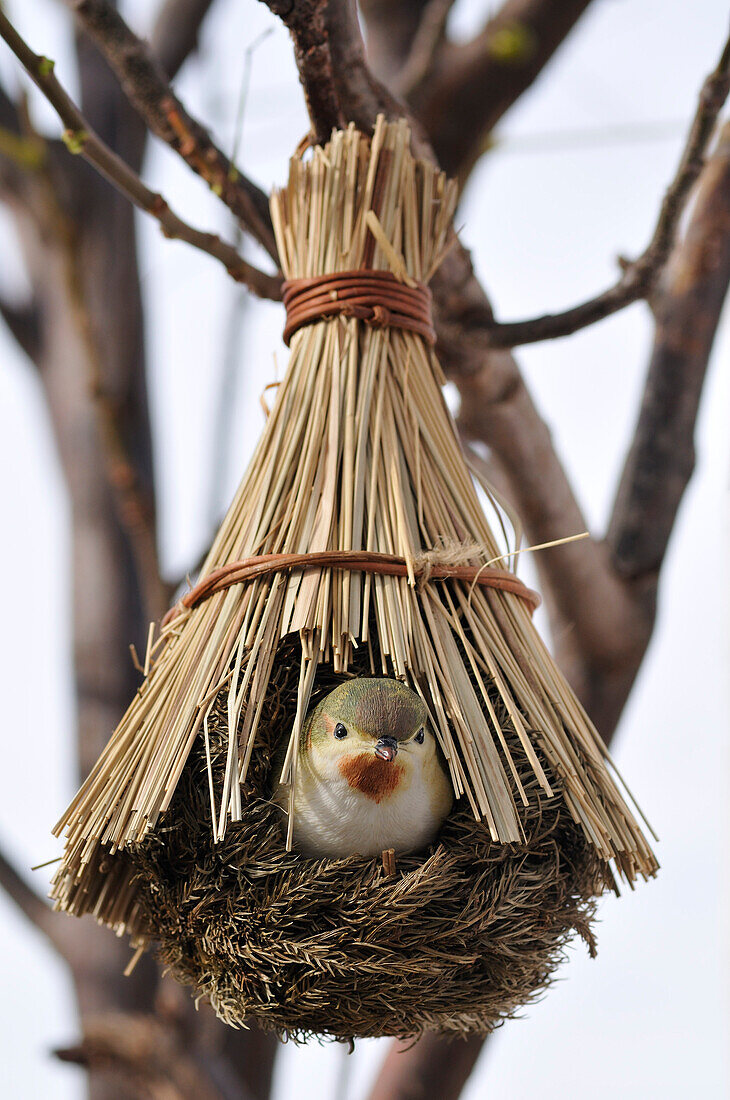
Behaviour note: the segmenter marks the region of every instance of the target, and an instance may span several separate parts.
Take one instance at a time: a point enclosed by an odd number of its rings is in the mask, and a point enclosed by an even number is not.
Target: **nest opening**
[[[519,810],[526,841],[521,845],[494,844],[484,823],[476,821],[466,799],[459,799],[430,850],[397,858],[395,877],[388,877],[379,858],[312,859],[286,849],[282,811],[272,800],[272,760],[281,737],[287,737],[295,711],[298,679],[298,639],[289,639],[280,646],[254,752],[243,790],[243,821],[230,824],[222,841],[213,842],[207,751],[203,737],[198,737],[168,813],[146,840],[115,857],[134,864],[140,927],[155,941],[158,955],[175,977],[209,999],[219,1016],[235,1027],[254,1015],[258,1025],[299,1041],[314,1033],[338,1039],[387,1035],[412,1038],[425,1031],[487,1033],[546,988],[572,934],[579,933],[594,953],[590,924],[597,896],[614,885],[612,874],[566,809],[561,794],[546,798],[527,762],[519,772],[530,803]],[[228,739],[226,699],[222,693],[209,719],[209,750],[215,791],[222,784]],[[344,679],[322,664],[318,672],[313,702]],[[356,675],[371,675],[368,655],[360,653],[351,672]],[[506,714],[501,714],[508,737],[516,738]]]

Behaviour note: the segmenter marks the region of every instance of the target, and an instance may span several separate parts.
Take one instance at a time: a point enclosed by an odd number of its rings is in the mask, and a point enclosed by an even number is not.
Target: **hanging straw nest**
[[[493,567],[505,555],[487,521],[442,395],[426,286],[445,251],[456,189],[430,165],[413,161],[406,125],[379,122],[371,140],[351,128],[292,164],[288,188],[272,197],[272,212],[286,285],[291,361],[256,453],[193,590],[168,616],[148,653],[144,683],[94,769],[56,828],[68,838],[52,891],[58,907],[78,915],[90,912],[144,949],[151,942],[176,976],[207,997],[222,1018],[235,1026],[248,1018],[290,1036],[414,1036],[425,1030],[485,1033],[544,988],[575,930],[593,946],[589,925],[596,899],[615,879],[654,875],[654,857],[610,772],[606,749],[531,625],[534,597],[511,572]],[[432,848],[391,862],[373,858],[311,859],[297,852],[295,822],[275,804],[272,758],[287,746],[281,781],[294,783],[301,726],[311,706],[345,677],[390,675],[406,681],[427,704],[457,799]]]

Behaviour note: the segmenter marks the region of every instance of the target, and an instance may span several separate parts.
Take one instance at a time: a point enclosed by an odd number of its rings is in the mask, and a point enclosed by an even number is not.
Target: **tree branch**
[[[190,116],[172,90],[159,62],[147,45],[134,34],[108,0],[66,0],[117,76],[125,94],[152,132],[173,148],[197,174],[201,176],[239,220],[242,225],[276,261],[276,250],[266,195],[240,172],[214,143],[205,128]]]
[[[197,49],[200,29],[215,0],[164,0],[158,13],[150,40],[151,49],[158,59],[162,68],[171,81],[189,56]]]
[[[153,1016],[129,1013],[106,1013],[84,1020],[84,1036],[76,1045],[54,1051],[60,1060],[112,1075],[133,1090],[134,1095],[155,1100],[252,1100],[251,1094],[239,1079],[232,1083],[209,1058],[204,1065],[189,1044],[182,1041],[175,1028]]]
[[[253,1100],[269,1100],[273,1067],[279,1043],[273,1032],[260,1030],[255,1024],[245,1029],[235,1029],[221,1023],[209,1004],[192,1000],[189,989],[183,987],[167,974],[163,979],[154,1006],[157,1019],[173,1030],[179,1043],[216,1083],[221,1092],[221,1100],[240,1100],[242,1095]]]
[[[463,184],[487,145],[488,137],[498,121],[540,74],[588,6],[591,0],[508,0],[472,41],[457,45],[447,39],[442,25],[450,5],[444,0],[427,2],[367,0],[361,4],[368,32],[368,54],[373,62],[373,71],[406,98],[410,110],[424,126],[442,167]]]
[[[703,166],[705,154],[719,114],[730,90],[730,38],[725,44],[717,66],[704,82],[695,114],[676,173],[664,197],[651,241],[640,257],[627,265],[621,277],[615,285],[592,299],[561,313],[510,323],[498,323],[486,305],[471,293],[469,303],[452,290],[440,296],[442,350],[446,348],[446,358],[470,356],[468,342],[464,342],[461,321],[467,317],[471,336],[479,327],[488,332],[491,348],[508,348],[568,335],[612,315],[635,301],[649,297],[669,254],[689,194]],[[352,18],[345,19],[346,4],[341,4],[329,19],[330,48],[341,106],[346,116],[366,128],[379,109],[397,113],[398,102],[380,95],[373,77],[363,78],[362,67],[367,67],[353,31]],[[533,0],[516,0],[516,6],[525,5],[543,13],[543,4]],[[436,292],[446,270],[454,265],[449,263],[437,276],[434,288]],[[462,363],[459,373],[468,374],[473,368]],[[512,5],[508,3],[496,19],[500,20]],[[380,10],[380,4],[367,6],[368,11]],[[464,268],[464,256],[457,253],[460,265]]]
[[[449,1039],[428,1032],[416,1043],[406,1047],[395,1041],[387,1054],[368,1100],[429,1100],[436,1097],[440,1100],[457,1100],[475,1065],[485,1041],[479,1036]]]
[[[267,6],[284,24],[289,30],[293,40],[297,65],[317,143],[322,144],[329,139],[332,129],[341,125],[342,120],[335,93],[326,27],[326,11],[330,0],[300,0],[294,4],[289,0],[264,0]]]
[[[730,279],[730,123],[724,125],[715,150],[703,173],[686,236],[676,248],[651,301],[657,326],[643,398],[633,442],[622,474],[607,535],[612,562],[619,575],[626,578],[655,577],[661,567],[681,499],[695,465],[693,437],[699,402],[713,341]]]
[[[636,659],[645,649],[652,627],[638,610],[632,594],[612,570],[607,549],[601,541],[588,539],[543,551],[535,556],[560,666],[605,739],[609,741],[619,714],[607,714],[594,698],[593,671],[603,674]],[[477,374],[456,378],[461,398],[459,426],[467,438],[487,443],[508,497],[515,506],[531,543],[542,543],[586,530],[586,522],[555,449],[548,429],[539,414],[515,366],[505,359],[495,371],[495,363]]]
[[[437,66],[440,52],[446,42],[446,28],[449,15],[456,0],[429,0],[423,7],[421,16],[413,34],[408,51],[392,83],[394,90],[407,101],[416,114],[412,101],[413,93],[428,79],[432,77]],[[377,67],[372,70],[377,73]]]
[[[371,131],[379,112],[390,120],[410,115],[407,108],[388,88],[374,77],[368,64],[358,22],[355,0],[334,0],[326,8],[326,27],[331,63],[331,77],[344,121],[355,123],[364,132]],[[435,156],[422,126],[413,117],[409,117],[414,138],[414,151],[435,162]]]
[[[265,274],[246,262],[232,246],[222,241],[217,235],[196,229],[180,219],[170,208],[162,196],[150,190],[127,164],[101,140],[59,83],[53,71],[53,63],[44,57],[33,53],[4,14],[0,11],[0,34],[55,110],[66,128],[64,140],[70,152],[80,154],[136,206],[153,216],[159,223],[165,236],[184,241],[218,260],[235,280],[243,283],[259,296],[278,300],[281,296],[280,277]]]
[[[28,884],[1,849],[0,852],[0,886],[9,898],[36,929],[42,933],[62,958],[68,961],[67,944],[61,932],[57,916],[50,907]]]
[[[537,559],[550,616],[558,661],[601,733],[609,741],[632,687],[653,631],[660,570],[682,496],[694,467],[693,437],[698,407],[714,335],[730,279],[730,129],[727,125],[701,176],[686,236],[676,244],[652,301],[656,322],[655,340],[636,433],[626,461],[605,542],[588,540],[541,552]],[[462,398],[460,424],[469,438],[487,442],[532,542],[540,542],[582,529],[583,521],[548,436],[519,377],[506,378],[496,401],[489,370],[457,381]]]
[[[701,91],[697,108],[676,173],[665,194],[652,239],[644,252],[638,259],[627,265],[621,279],[611,288],[596,297],[559,314],[544,316],[521,322],[503,323],[494,322],[489,333],[492,347],[513,347],[568,335],[602,320],[637,300],[648,297],[669,255],[688,196],[703,167],[705,154],[719,114],[730,90],[730,39],[727,39],[716,69],[706,78]]]
[[[489,136],[496,124],[521,95],[532,85],[588,7],[591,0],[508,0],[472,41],[461,45],[445,44],[438,63],[428,77],[410,91],[409,104],[425,124],[432,138],[439,161],[446,171],[465,182],[474,165],[486,148]]]
[[[396,87],[411,54],[427,11],[437,0],[359,0],[359,8],[366,31],[368,64],[373,74],[388,87]]]
[[[6,130],[10,130],[17,135],[18,129],[18,123],[17,106],[0,82],[0,127]]]

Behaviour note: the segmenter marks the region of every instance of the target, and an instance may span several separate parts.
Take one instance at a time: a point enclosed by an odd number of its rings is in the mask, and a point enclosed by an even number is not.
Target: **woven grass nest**
[[[138,872],[138,898],[154,934],[160,959],[179,980],[205,994],[223,1019],[236,1026],[252,1015],[260,1026],[299,1040],[314,1032],[342,1039],[385,1035],[412,1037],[426,1030],[487,1033],[546,987],[570,937],[577,932],[595,950],[590,925],[596,897],[613,884],[611,873],[570,817],[560,798],[542,798],[529,768],[521,776],[531,799],[520,815],[526,838],[522,845],[496,845],[462,798],[449,816],[435,844],[424,854],[397,857],[395,876],[388,878],[379,859],[313,860],[285,849],[281,810],[271,802],[271,760],[278,736],[288,736],[296,707],[298,644],[284,643],[243,793],[246,809],[244,821],[230,826],[222,843],[212,843],[206,757],[203,745],[191,756],[162,830],[128,855]],[[214,778],[222,783],[227,745],[225,699],[221,698],[210,719],[210,746]],[[343,678],[322,669],[315,694],[329,690]],[[369,667],[364,660],[352,673],[368,675]]]
[[[57,907],[75,915],[92,914],[143,950],[153,945],[166,965],[233,1026],[251,1020],[292,1038],[487,1032],[545,988],[573,932],[594,946],[589,926],[597,898],[620,877],[629,882],[654,874],[657,862],[613,774],[605,746],[531,623],[536,598],[505,565],[512,559],[507,516],[490,495],[480,499],[443,396],[427,284],[449,246],[456,187],[432,166],[413,160],[406,124],[379,121],[371,138],[351,128],[291,163],[289,185],[272,197],[272,214],[283,271],[291,358],[256,451],[194,586],[150,636],[141,686],[102,754],[55,829],[67,839],[52,891]],[[302,732],[310,709],[345,677],[373,675],[399,678],[422,697],[453,788],[455,805],[431,848],[390,861],[379,858],[311,859],[297,852],[292,794],[288,814],[272,796],[278,781],[294,790]]]

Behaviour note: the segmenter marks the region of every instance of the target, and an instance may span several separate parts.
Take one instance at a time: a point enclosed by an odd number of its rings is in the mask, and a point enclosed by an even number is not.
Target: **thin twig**
[[[119,525],[127,536],[137,572],[145,617],[156,620],[168,604],[169,593],[161,576],[157,545],[156,517],[153,491],[134,456],[117,402],[105,377],[104,357],[85,290],[78,238],[59,206],[57,195],[50,184],[46,188],[45,204],[50,218],[55,224],[55,235],[61,260],[59,271],[68,299],[69,316],[75,327],[82,353],[79,359],[87,371],[87,391],[95,413],[105,471]]]
[[[244,327],[243,323],[246,313],[247,297],[237,290],[232,297],[224,332],[221,374],[214,415],[213,450],[210,466],[208,501],[208,525],[212,534],[205,544],[209,546],[220,524],[226,501],[221,499],[221,491],[227,471],[232,437],[231,425],[234,414],[237,385],[240,375],[240,343]],[[242,142],[254,56],[261,43],[272,33],[272,28],[266,28],[243,50],[243,62],[231,149],[231,161],[236,162]],[[236,224],[234,239],[237,248],[243,249],[243,230]],[[203,558],[195,569],[196,574],[202,565]]]
[[[398,93],[406,98],[430,75],[434,68],[439,50],[444,41],[447,20],[456,0],[429,0],[424,8],[408,54],[403,65],[394,82],[394,88]]]
[[[664,197],[652,239],[640,257],[627,265],[619,281],[605,292],[565,312],[511,323],[498,323],[475,287],[470,287],[472,301],[462,302],[463,294],[455,292],[452,263],[464,269],[461,275],[465,287],[471,280],[468,258],[461,249],[451,255],[437,277],[434,287],[441,322],[439,326],[440,350],[447,361],[476,359],[484,353],[478,333],[483,333],[492,349],[508,348],[568,335],[605,318],[638,300],[649,297],[666,261],[691,189],[703,166],[705,154],[719,114],[730,88],[730,43],[728,39],[716,68],[705,80],[695,114],[675,176]],[[329,18],[330,53],[334,63],[334,78],[343,112],[365,126],[376,110],[384,110],[390,118],[394,108],[392,97],[367,73],[362,51],[357,42],[352,15],[347,4],[334,8]],[[469,337],[477,340],[476,356],[470,352],[469,341],[465,341],[460,315],[468,319]],[[465,365],[454,370],[461,375],[472,373],[473,367]],[[441,278],[444,282],[443,293],[439,293]]]
[[[114,6],[106,0],[67,0],[119,79],[123,92],[154,134],[170,145],[209,186],[239,220],[241,224],[266,250],[273,259],[277,260],[267,196],[241,172],[215,144],[206,129],[191,116],[174,93],[158,60],[148,46],[132,32]]]
[[[149,189],[135,172],[95,133],[54,75],[53,61],[32,52],[4,14],[0,11],[0,34],[57,113],[66,128],[64,140],[70,152],[80,154],[99,171],[123,194],[138,207],[157,219],[166,237],[184,241],[218,260],[236,281],[243,283],[259,296],[277,300],[281,298],[280,278],[262,272],[245,261],[234,248],[215,235],[192,227],[175,214],[161,195]]]
[[[636,301],[650,296],[670,252],[689,194],[703,167],[705,154],[719,114],[730,90],[730,38],[725,43],[717,68],[706,78],[701,91],[698,105],[676,173],[665,194],[651,241],[640,257],[626,266],[623,274],[616,284],[601,294],[566,311],[518,322],[504,323],[495,322],[489,326],[489,343],[496,348],[508,348],[569,335],[609,316]]]

